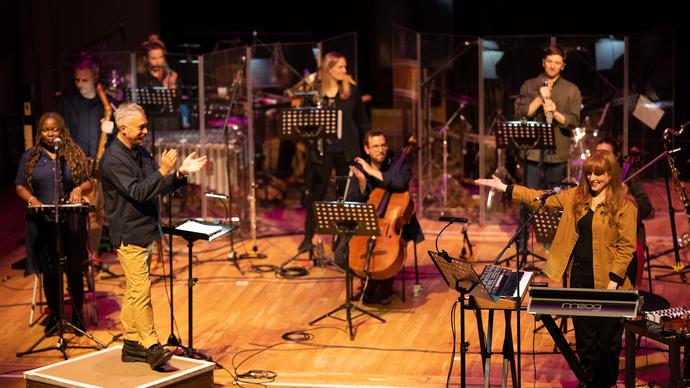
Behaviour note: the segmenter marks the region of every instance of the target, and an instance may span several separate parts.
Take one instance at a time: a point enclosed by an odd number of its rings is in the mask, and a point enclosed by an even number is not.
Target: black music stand
[[[493,301],[493,299],[470,264],[463,260],[456,259],[444,254],[428,251],[429,256],[441,274],[449,288],[460,293],[457,302],[460,306],[460,359],[461,367],[460,372],[462,388],[466,388],[466,354],[468,350],[469,343],[465,341],[465,320],[464,316],[466,296],[471,295],[477,298]],[[519,351],[519,342],[518,344],[518,353]]]
[[[189,219],[180,224],[172,226],[162,226],[163,232],[168,234],[180,236],[187,241],[188,251],[188,331],[189,341],[186,347],[178,343],[174,344],[170,344],[182,348],[185,355],[194,358],[200,358],[210,360],[212,359],[203,353],[193,348],[193,288],[196,282],[193,276],[193,243],[198,240],[212,241],[233,231],[236,227],[221,223],[200,221]],[[172,305],[171,306],[171,334],[170,338],[174,338],[173,332],[174,326],[174,319]],[[172,302],[172,293],[171,295],[171,304]]]
[[[376,211],[374,204],[351,202],[326,202],[314,202],[314,212],[316,220],[316,233],[340,235],[341,241],[349,241],[352,236],[380,236]],[[347,262],[345,270],[345,278],[346,288],[345,303],[323,315],[309,322],[309,325],[313,325],[326,317],[330,317],[348,322],[350,340],[354,339],[352,320],[362,315],[367,315],[384,323],[384,319],[366,310],[352,304],[352,276],[349,261],[349,244],[345,244],[344,252]],[[344,309],[346,313],[346,319],[339,318],[332,314]],[[352,308],[362,314],[353,318],[351,312]]]
[[[56,237],[56,251],[58,259],[58,269],[56,275],[58,278],[58,312],[58,321],[56,325],[47,332],[37,341],[33,344],[25,351],[16,353],[16,357],[21,357],[27,354],[37,353],[52,350],[59,350],[62,354],[64,359],[68,358],[66,351],[69,348],[102,349],[106,346],[91,334],[78,328],[64,318],[64,292],[63,273],[65,273],[67,258],[64,251],[64,246],[62,232],[62,225],[67,219],[62,217],[62,212],[67,213],[77,211],[88,211],[89,207],[82,204],[60,204],[60,199],[63,198],[61,154],[57,145],[55,146],[54,173],[54,197],[55,203],[52,205],[41,206],[50,216],[55,225]],[[90,346],[69,345],[64,336],[65,331],[65,327],[70,327],[74,332],[85,336],[96,343],[96,347]],[[53,334],[55,334],[59,337],[56,345],[38,349],[35,349],[38,345]]]
[[[557,228],[560,221],[561,214],[557,211],[552,211],[545,209],[543,209],[536,213],[534,219],[535,235],[537,241],[543,244],[551,243],[554,239]]]
[[[312,178],[311,163],[316,154],[322,155],[324,151],[319,151],[317,145],[319,140],[333,139],[342,138],[342,111],[335,108],[306,107],[300,108],[286,109],[282,111],[280,116],[281,128],[281,139],[304,142],[307,147],[307,162],[305,168],[305,174],[306,178],[305,183],[306,188],[305,192],[306,202],[311,207],[312,199]],[[313,246],[310,241],[308,245],[309,251],[309,260],[316,263]],[[300,254],[305,252],[300,250],[293,258],[293,259]]]
[[[554,211],[543,208],[541,210],[536,212],[534,218],[533,222],[536,240],[543,244],[549,244],[553,241],[562,213],[561,211]],[[567,316],[558,316],[561,319],[560,328],[563,333],[568,333],[567,322]],[[567,278],[564,273],[563,282],[563,287],[567,287]],[[534,329],[535,333],[546,326],[543,325]]]
[[[555,136],[552,124],[541,122],[521,120],[522,121],[498,121],[495,129],[496,147],[504,149],[512,148],[517,150],[522,160],[523,172],[523,181],[527,182],[527,151],[531,149],[548,150],[555,150]],[[522,260],[526,262],[526,257],[530,255],[545,262],[545,258],[529,250],[527,242],[525,243],[527,251]],[[516,254],[503,259],[500,263],[511,260],[513,258],[520,260],[520,253],[518,248]]]

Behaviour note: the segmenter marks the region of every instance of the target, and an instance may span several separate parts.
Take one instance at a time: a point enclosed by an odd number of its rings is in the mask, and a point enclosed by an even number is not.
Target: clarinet
[[[540,88],[540,94],[545,101],[551,99],[551,89],[548,85],[548,81],[546,77],[544,77],[544,81],[543,79],[544,84],[542,88]],[[553,111],[545,111],[545,115],[546,121],[548,124],[552,124],[553,120]]]

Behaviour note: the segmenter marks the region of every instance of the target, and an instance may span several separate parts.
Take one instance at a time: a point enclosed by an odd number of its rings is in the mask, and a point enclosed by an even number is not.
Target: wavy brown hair
[[[587,176],[591,173],[599,175],[607,172],[610,178],[608,185],[602,190],[606,190],[606,196],[603,203],[604,211],[609,217],[609,225],[614,226],[616,222],[616,215],[628,199],[627,195],[622,186],[621,173],[621,169],[614,154],[607,151],[596,151],[585,161],[584,168],[584,172],[580,183],[576,189],[575,199],[573,205],[576,214],[582,214],[586,203],[591,203],[592,197],[592,190]]]
[[[57,112],[47,112],[42,115],[39,120],[35,139],[31,154],[28,159],[25,171],[25,178],[29,189],[32,193],[32,180],[33,170],[41,155],[45,149],[42,139],[42,129],[46,120],[53,119],[57,122],[59,129],[59,137],[63,140],[59,148],[60,155],[66,160],[67,164],[70,169],[75,186],[79,185],[90,178],[91,174],[91,169],[89,160],[85,154],[77,144],[72,139],[70,133],[65,127],[64,119]]]
[[[331,77],[329,70],[334,67],[341,58],[345,58],[345,56],[338,52],[329,52],[323,57],[319,73],[321,81],[321,88],[320,92],[323,97],[325,91],[334,84],[338,82]],[[349,98],[351,91],[350,84],[356,84],[350,75],[348,73],[347,79],[342,82],[338,83],[338,95],[343,100]]]

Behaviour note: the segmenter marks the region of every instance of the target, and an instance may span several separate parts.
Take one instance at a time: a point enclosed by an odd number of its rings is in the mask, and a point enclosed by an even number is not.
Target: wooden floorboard
[[[240,261],[245,274],[241,275],[227,260],[227,241],[197,243],[193,274],[197,281],[193,290],[194,326],[193,345],[234,373],[245,373],[250,370],[268,370],[276,373],[275,385],[287,386],[387,386],[436,387],[445,385],[453,344],[450,328],[450,312],[457,295],[446,287],[425,254],[419,254],[423,291],[417,299],[411,296],[412,266],[408,263],[407,302],[402,302],[398,295],[389,306],[363,307],[385,319],[385,324],[365,315],[354,320],[355,340],[349,340],[345,322],[329,317],[310,327],[307,323],[344,302],[344,279],[342,274],[329,268],[311,267],[308,277],[282,280],[273,273],[251,273],[251,264],[278,264],[296,249],[297,239],[289,236],[260,240],[260,246],[269,256],[267,260]],[[17,358],[13,354],[26,348],[42,335],[42,326],[27,327],[33,277],[24,277],[17,271],[4,270],[7,277],[2,284],[2,307],[0,340],[5,350],[0,356],[0,372],[32,368],[58,361],[60,355],[54,351]],[[536,386],[575,386],[576,380],[559,354],[549,354],[554,344],[545,330],[533,335],[534,319],[524,312],[521,316],[522,381],[531,385],[537,368]],[[90,332],[106,343],[120,332],[119,311],[124,285],[122,279],[98,280],[99,325],[89,327]],[[186,251],[182,241],[175,240],[175,255],[174,307],[177,326],[174,332],[188,344],[187,266]],[[468,382],[472,385],[481,384],[482,372],[474,314],[466,313],[466,336],[470,343],[467,368]],[[158,280],[152,289],[156,327],[161,340],[165,341],[170,333],[169,310],[164,282]],[[690,297],[687,284],[656,281],[657,291],[678,304]],[[500,241],[478,243],[476,259],[483,262],[500,249]],[[503,337],[503,314],[496,314],[493,350],[499,352]],[[491,384],[500,385],[502,357],[494,354],[491,366]],[[280,336],[301,329],[312,336],[302,343],[285,341]],[[667,356],[662,353],[654,353],[639,361],[652,363],[651,370],[662,368]],[[228,384],[233,380],[228,372],[219,369],[215,374],[217,383]],[[453,365],[452,382],[458,383],[459,360],[457,355]],[[105,257],[114,273],[121,270],[113,255]],[[431,240],[418,246],[420,253],[432,247]],[[23,247],[10,255],[19,259],[23,254]],[[89,344],[84,337],[73,339],[80,344]],[[68,351],[71,356],[85,352],[77,349]],[[401,284],[398,279],[394,288],[399,292]],[[156,265],[154,272],[161,272],[161,265]],[[299,260],[296,265],[310,265]],[[52,345],[53,338],[45,344]]]
[[[386,324],[365,316],[354,320],[356,338],[350,341],[344,321],[328,318],[311,327],[308,322],[344,303],[344,276],[330,268],[312,267],[308,261],[299,260],[290,264],[309,267],[309,276],[286,280],[271,273],[252,272],[252,264],[280,264],[295,252],[301,236],[270,237],[258,240],[260,250],[269,256],[264,260],[240,260],[244,276],[227,260],[229,241],[224,238],[210,243],[196,242],[193,275],[197,280],[193,293],[194,322],[193,345],[226,368],[215,371],[216,384],[232,385],[231,373],[246,373],[251,370],[275,372],[277,378],[268,385],[285,386],[346,387],[355,386],[444,387],[450,365],[453,340],[450,328],[452,306],[458,295],[446,287],[426,253],[434,247],[434,236],[443,225],[423,220],[428,239],[417,247],[423,293],[417,298],[412,297],[413,269],[411,254],[406,265],[407,300],[403,303],[398,295],[388,307],[363,307],[385,319]],[[16,358],[15,353],[25,349],[42,336],[43,326],[27,327],[34,278],[9,268],[12,263],[24,257],[24,246],[17,246],[0,261],[0,345],[0,386],[12,386],[18,382],[10,377],[24,370],[60,361],[60,354],[53,351]],[[576,387],[577,381],[560,354],[552,354],[553,342],[545,330],[533,334],[534,321],[532,315],[521,313],[522,379],[525,386],[548,387]],[[97,281],[99,314],[98,324],[89,326],[90,333],[108,344],[121,332],[119,317],[124,285],[122,278]],[[175,239],[174,292],[175,334],[188,344],[187,250],[183,241]],[[509,237],[513,227],[480,227],[472,224],[469,233],[474,245],[477,270],[492,260]],[[639,384],[651,381],[662,383],[667,379],[667,353],[641,350],[637,358]],[[466,339],[470,342],[466,377],[470,386],[482,385],[482,371],[474,315],[466,313]],[[160,340],[165,341],[170,333],[168,298],[164,282],[158,280],[152,288],[156,326]],[[690,287],[675,276],[667,281],[654,281],[655,292],[669,299],[674,306],[685,305],[690,298]],[[650,232],[650,251],[657,252],[671,247],[667,219],[653,220]],[[440,247],[456,254],[460,243],[458,229],[444,234]],[[500,386],[502,359],[500,355],[494,355],[491,364],[491,386]],[[503,315],[496,314],[493,350],[499,352],[503,338]],[[312,336],[304,342],[290,342],[281,338],[285,333],[302,330]],[[459,359],[456,354],[450,381],[456,386],[459,382]],[[103,257],[115,274],[122,272],[112,253]],[[88,344],[88,339],[68,336],[73,343]],[[671,264],[674,257],[666,256],[656,262]],[[236,244],[241,254],[252,243]],[[75,349],[68,352],[71,357],[87,351]],[[153,273],[162,273],[162,264],[156,264]],[[678,226],[688,230],[681,216]],[[399,278],[394,285],[400,293],[401,283]],[[681,252],[686,263],[688,256],[687,249]],[[54,345],[54,337],[44,343]],[[165,272],[170,272],[165,258]],[[620,386],[624,380],[621,367]],[[567,339],[575,341],[570,332]],[[655,269],[655,275],[665,272]]]

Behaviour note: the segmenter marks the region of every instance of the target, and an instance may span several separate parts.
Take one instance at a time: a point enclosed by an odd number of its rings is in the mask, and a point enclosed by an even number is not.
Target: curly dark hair
[[[59,148],[61,154],[65,159],[72,174],[73,180],[75,185],[79,185],[90,178],[91,174],[91,165],[89,159],[78,145],[72,139],[70,133],[65,127],[64,119],[57,112],[47,112],[42,115],[39,120],[33,148],[25,169],[25,177],[28,189],[32,192],[32,180],[33,170],[42,153],[45,148],[41,138],[41,131],[46,120],[53,119],[57,122],[59,129],[59,135],[62,140],[62,143]]]

